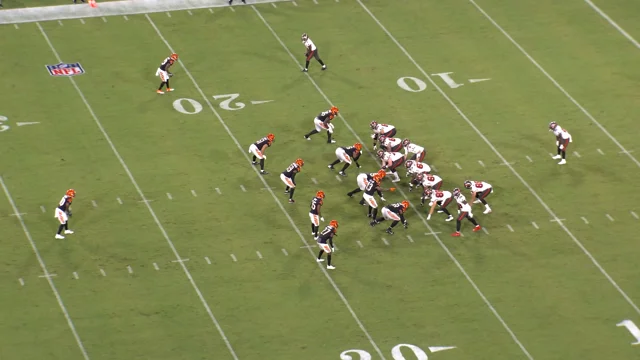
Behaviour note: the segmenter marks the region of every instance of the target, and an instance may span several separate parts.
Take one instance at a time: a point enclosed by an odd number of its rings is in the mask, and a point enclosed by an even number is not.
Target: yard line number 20
[[[398,344],[392,348],[391,354],[394,360],[410,360],[405,357],[402,352],[402,348],[410,349],[417,360],[428,360],[428,357],[424,350],[417,346],[410,344]],[[352,349],[343,351],[340,355],[340,360],[371,360],[372,358],[371,354],[364,350],[356,349]],[[353,354],[358,356],[358,358],[355,358],[349,354]]]

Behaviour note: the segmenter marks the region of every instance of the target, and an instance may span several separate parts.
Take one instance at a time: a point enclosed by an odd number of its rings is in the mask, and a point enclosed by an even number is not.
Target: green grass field
[[[0,302],[3,306],[0,328],[0,359],[232,359],[387,360],[640,359],[635,323],[640,325],[640,288],[637,272],[640,195],[634,186],[640,179],[640,164],[637,160],[639,50],[584,1],[420,0],[299,0],[291,2],[222,8],[0,26],[5,62],[0,69],[0,174],[4,190],[0,207]],[[398,191],[387,195],[387,204],[409,198],[408,229],[397,226],[394,235],[385,234],[386,224],[371,228],[358,199],[346,197],[359,171],[376,171],[368,123],[373,120],[395,124],[399,135],[427,147],[426,162],[434,165],[449,191],[467,179],[486,181],[496,189],[488,199],[494,213],[482,215],[482,205],[474,205],[475,216],[486,231],[471,233],[471,223],[463,222],[463,238],[451,238],[455,225],[436,213],[430,221],[404,176]],[[326,191],[324,218],[340,221],[333,271],[314,261],[317,251],[307,215],[310,200],[318,189]],[[598,1],[597,5],[633,37],[640,38],[640,4],[629,0]],[[336,148],[358,141],[366,146],[361,169],[350,167],[346,179],[327,169]],[[54,207],[68,187],[77,190],[70,226],[76,233],[55,241]],[[339,106],[342,115],[334,121],[336,145],[327,144],[322,133],[305,142],[302,135],[313,128],[313,118],[331,105]],[[261,177],[246,159],[248,146],[271,131],[277,136],[265,162],[269,175]],[[574,138],[564,167],[550,158],[555,141],[547,126],[552,119],[569,129]],[[170,82],[175,92],[157,96],[156,68],[173,50],[181,56]],[[297,179],[296,204],[289,204],[278,174],[299,156],[306,162]],[[312,62],[307,76],[299,70],[305,52],[299,37],[305,31],[315,42],[328,70]],[[44,66],[80,62],[87,73],[68,79],[50,76]]]

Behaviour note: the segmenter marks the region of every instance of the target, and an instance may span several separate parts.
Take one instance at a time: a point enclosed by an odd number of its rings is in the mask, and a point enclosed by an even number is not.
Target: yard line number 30
[[[391,354],[394,360],[410,360],[403,355],[402,350],[404,348],[410,349],[417,360],[429,360],[426,352],[419,347],[411,344],[398,344],[392,348]],[[371,354],[364,350],[356,349],[352,349],[343,351],[340,355],[340,360],[371,360],[372,358]],[[351,354],[359,356],[355,359]]]

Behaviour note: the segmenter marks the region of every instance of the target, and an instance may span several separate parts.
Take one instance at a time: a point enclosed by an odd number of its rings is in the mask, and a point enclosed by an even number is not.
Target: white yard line
[[[527,156],[526,157],[529,162],[533,162],[534,161],[530,158],[532,157]]]
[[[431,84],[452,107],[490,148],[503,163],[508,163],[505,158],[489,140],[456,104],[415,60],[409,53],[362,2],[361,0],[356,0],[371,17]],[[637,313],[640,314],[640,308],[634,302],[600,264],[595,258],[568,228],[560,221],[557,223],[591,261],[594,265]],[[554,219],[559,219],[555,213],[519,173],[514,169],[512,165],[508,164],[507,166],[511,171]],[[497,27],[510,39],[516,44],[506,32],[478,6],[477,6],[473,0],[469,0]],[[517,343],[523,352],[532,360],[532,357],[510,329],[508,329],[513,338]],[[640,168],[640,163],[635,158],[631,157],[638,165]],[[621,149],[625,150],[620,144]],[[506,329],[506,323],[503,324]],[[611,137],[616,143],[617,141]]]
[[[530,360],[534,360],[504,320],[460,263],[427,221],[415,205],[411,207],[429,231],[428,235],[433,235],[435,239],[451,260],[456,266],[493,314],[500,322],[513,339],[528,357]],[[266,26],[300,70],[302,69],[298,60],[254,5],[253,9]],[[367,142],[363,141],[340,112],[338,115],[352,134],[363,146],[370,154],[377,164],[377,159],[368,149],[366,145]],[[309,74],[305,72],[305,76],[329,105],[333,104],[324,92]],[[380,357],[384,360],[385,357],[376,344],[374,347]],[[397,189],[403,198],[409,198],[401,188]],[[441,93],[443,91],[433,81],[428,75],[427,77],[436,87]],[[359,3],[373,16],[365,6],[358,0]],[[373,340],[369,338],[370,342],[374,345]],[[379,23],[375,17],[373,18]]]
[[[539,229],[539,227],[536,222],[532,222],[532,226],[536,229]]]
[[[286,249],[283,248],[281,249],[284,255],[287,256],[288,256],[288,253]]]
[[[21,215],[16,215],[17,218],[28,241],[34,253],[44,275],[51,289],[64,316],[71,331],[82,354],[84,359],[89,360],[90,358],[77,331],[69,313],[55,285],[50,272],[49,272],[45,263],[23,219]],[[3,179],[0,175],[0,184],[2,187],[5,195],[15,215],[20,213],[14,200],[10,193],[8,188]]]
[[[202,89],[198,84],[193,76],[180,58],[179,61],[181,67],[211,111],[225,130],[240,152],[246,160],[249,167],[253,169],[256,175],[270,194],[274,201],[288,221],[293,229],[298,235],[303,244],[307,246],[309,245],[305,237],[283,205],[279,198],[270,187],[266,181],[264,176],[259,173],[258,169],[251,165],[251,161],[244,147],[240,143]],[[383,353],[370,335],[344,295],[326,269],[322,264],[317,263],[317,265],[340,298],[345,306],[352,316],[373,347],[383,360],[385,360]],[[162,41],[171,52],[175,52],[159,29],[149,16],[145,16]],[[309,254],[316,260],[316,254],[313,249],[308,248]],[[255,6],[250,6],[257,12]],[[233,354],[235,359],[238,360],[234,352]]]
[[[640,168],[640,162],[630,153],[624,147],[614,136],[607,131],[601,123],[596,120],[594,116],[572,97],[548,72],[514,39],[481,7],[477,4],[475,0],[469,0],[469,2],[493,24],[512,44],[518,48],[523,55],[528,58],[530,62],[542,72],[555,86],[561,92],[577,107],[613,142],[618,146],[620,150],[626,152],[627,157],[632,161]],[[634,303],[634,306],[640,314],[640,310]]]
[[[127,175],[138,194],[143,201],[147,209],[170,248],[176,259],[182,258],[170,237],[147,199],[128,166],[122,157],[99,119],[83,93],[72,76],[69,79],[106,141]],[[181,262],[180,264],[182,269],[210,318],[216,327],[232,355],[235,360],[239,360],[229,341],[201,291],[185,264]],[[61,63],[62,59],[55,48],[44,30],[40,24],[36,23],[43,36],[57,60]]]
[[[638,215],[633,211],[630,212],[632,216],[636,219],[640,219]]]
[[[210,257],[205,256],[204,258],[207,263],[207,264],[211,265],[212,263],[210,259],[208,258]]]
[[[360,246],[358,247],[363,248],[363,243],[362,245],[361,241],[357,240],[356,243]]]
[[[637,41],[620,26],[611,18],[591,1],[589,0],[583,0],[602,17],[606,20],[619,32],[637,48],[640,49],[640,43]]]
[[[585,217],[581,217],[581,218],[585,224],[589,224],[589,222]]]
[[[104,269],[100,268],[99,270],[102,276],[104,277],[108,276],[107,275]]]
[[[484,233],[488,235],[489,233],[487,229],[483,226],[483,227],[480,228],[482,229]]]
[[[407,239],[412,243],[414,242],[413,238],[409,235],[407,235]]]
[[[237,259],[235,255],[234,254],[230,254],[231,257],[234,262],[237,262]]]
[[[259,259],[263,259],[263,257],[260,251],[256,251],[256,253]]]
[[[385,245],[389,246],[390,244],[387,239],[383,237],[382,240]]]
[[[508,224],[505,226],[511,231],[509,232],[514,232],[514,230],[512,226]]]
[[[606,154],[599,148],[598,147],[597,151],[599,154],[604,155]]]

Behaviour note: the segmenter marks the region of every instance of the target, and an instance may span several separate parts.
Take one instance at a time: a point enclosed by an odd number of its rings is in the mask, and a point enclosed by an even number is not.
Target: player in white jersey
[[[448,215],[447,219],[444,221],[452,221],[453,217],[450,213],[446,208],[452,201],[453,197],[451,192],[447,191],[434,190],[430,188],[425,188],[423,195],[421,199],[421,206],[425,205],[424,204],[425,200],[429,200],[429,204],[430,208],[427,218],[429,221],[435,209],[436,205],[440,206],[439,207],[438,212],[442,212]]]
[[[301,71],[307,72],[311,58],[315,58],[322,66],[322,70],[326,70],[327,66],[324,63],[320,58],[318,53],[318,49],[312,40],[308,36],[306,33],[303,33],[301,38],[302,42],[306,49],[305,57],[306,61],[304,69]]]
[[[441,188],[443,181],[439,176],[427,173],[417,175],[417,179],[422,185],[424,189],[430,188],[434,190],[438,190]]]
[[[416,160],[417,162],[421,162],[425,159],[426,152],[424,147],[417,145],[413,143],[408,139],[404,139],[402,142],[403,148],[404,146],[405,155],[408,159],[412,160]],[[410,153],[414,154],[410,157],[408,157],[409,152]]]
[[[379,136],[380,149],[381,149],[388,152],[400,152],[402,149],[402,142],[399,138],[388,137],[384,135]]]
[[[485,208],[484,214],[488,214],[492,212],[491,208],[485,199],[488,195],[492,193],[493,191],[492,185],[486,182],[466,180],[463,185],[467,189],[471,191],[472,196],[471,203],[480,203],[484,204]]]
[[[558,163],[560,165],[566,164],[566,150],[568,146],[572,141],[572,137],[568,131],[560,126],[554,120],[549,124],[549,128],[553,133],[556,137],[557,155],[551,157],[556,160],[561,159]]]
[[[370,136],[373,140],[373,150],[377,150],[377,142],[380,136],[392,137],[396,135],[396,130],[395,126],[387,124],[380,124],[375,121],[370,122],[370,127],[374,133]]]
[[[451,235],[457,237],[461,236],[460,230],[461,228],[461,220],[467,219],[474,224],[473,232],[481,231],[481,226],[477,223],[472,214],[471,207],[468,203],[465,197],[461,192],[459,188],[455,188],[452,193],[452,194],[458,205],[458,216],[456,226],[456,232]]]
[[[378,156],[382,161],[382,169],[387,170],[393,174],[394,178],[391,182],[399,182],[400,178],[396,170],[399,166],[403,164],[405,160],[404,154],[397,152],[385,152],[381,149],[376,152]]]
[[[414,186],[419,184],[418,175],[426,173],[430,173],[431,169],[429,165],[424,163],[419,162],[415,160],[409,160],[404,163],[407,169],[406,177],[412,176],[409,186],[409,191],[412,191]]]

